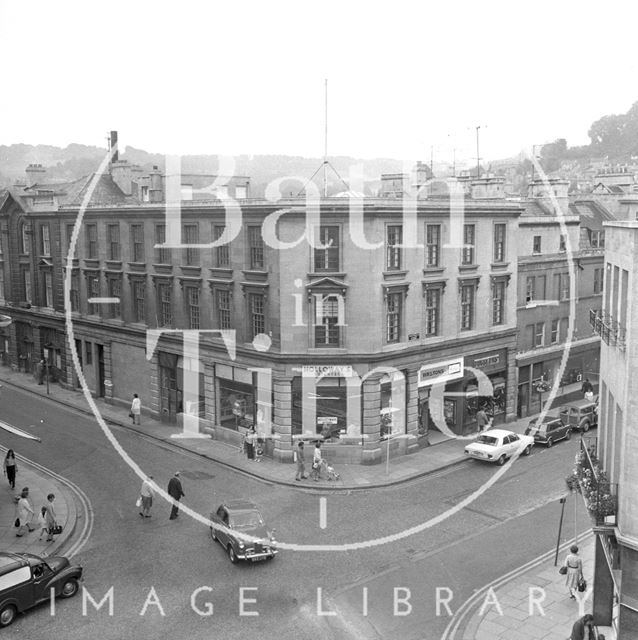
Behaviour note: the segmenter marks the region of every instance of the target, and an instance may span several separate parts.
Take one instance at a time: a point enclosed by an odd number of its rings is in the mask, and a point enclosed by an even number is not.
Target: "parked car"
[[[8,553],[0,552],[0,626],[5,627],[13,622],[17,614],[35,606],[50,599],[50,592],[53,587],[56,597],[69,598],[78,592],[79,582],[82,578],[83,568],[78,565],[72,565],[67,558],[59,556],[44,558],[28,553]]]
[[[525,434],[533,437],[535,443],[543,444],[550,448],[556,441],[563,439],[570,440],[572,427],[569,422],[558,416],[544,415],[542,422],[539,418],[531,421],[525,431]]]
[[[593,401],[589,400],[583,400],[577,401],[566,406],[561,409],[560,415],[564,422],[569,424],[573,430],[578,430],[582,432],[586,432],[593,427],[597,427],[598,423],[598,401],[596,397]]]
[[[220,505],[216,511],[211,514],[210,519],[213,524],[210,528],[210,533],[213,540],[217,540],[227,552],[232,563],[242,560],[258,561],[272,559],[278,552],[273,530],[268,529],[260,512],[256,505],[246,500],[233,500]],[[237,533],[242,534],[248,538],[238,536]]]
[[[510,431],[501,429],[490,429],[479,434],[475,441],[465,447],[465,453],[473,458],[491,462],[495,462],[500,465],[504,464],[506,459],[518,452],[522,452],[523,455],[530,455],[534,442],[534,438],[528,435],[520,435]]]

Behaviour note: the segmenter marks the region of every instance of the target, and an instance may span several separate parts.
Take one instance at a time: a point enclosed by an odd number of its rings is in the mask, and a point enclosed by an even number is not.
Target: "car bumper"
[[[487,461],[488,462],[493,462],[498,458],[488,457],[488,454],[484,454],[480,452],[476,452],[470,451],[465,450],[465,454],[470,457],[479,460]]]
[[[272,549],[268,551],[264,551],[257,553],[253,553],[244,551],[240,551],[236,553],[237,558],[241,560],[252,561],[258,561],[267,559],[273,557],[277,554],[278,550]]]

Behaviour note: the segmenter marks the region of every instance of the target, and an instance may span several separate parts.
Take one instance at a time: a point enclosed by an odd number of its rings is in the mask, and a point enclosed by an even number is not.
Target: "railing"
[[[581,437],[580,450],[576,457],[576,464],[572,475],[566,479],[569,489],[580,491],[595,526],[614,525],[617,512],[617,506],[618,484],[610,482],[605,473],[601,468],[596,452],[597,448],[597,437]]]
[[[589,315],[590,319],[590,324],[595,333],[597,333],[606,344],[612,346],[617,346],[619,350],[624,352],[626,347],[626,329],[618,322],[611,317],[609,313],[598,310],[590,309]]]

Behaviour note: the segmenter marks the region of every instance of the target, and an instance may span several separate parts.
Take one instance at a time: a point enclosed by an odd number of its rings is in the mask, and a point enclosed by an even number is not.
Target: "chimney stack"
[[[118,131],[110,131],[110,150],[117,146],[118,141]],[[119,158],[119,151],[116,149],[112,156],[111,161],[113,163],[117,162]]]
[[[46,169],[40,164],[29,164],[25,171],[27,178],[27,187],[30,187],[36,184],[42,184],[45,180],[46,173]]]

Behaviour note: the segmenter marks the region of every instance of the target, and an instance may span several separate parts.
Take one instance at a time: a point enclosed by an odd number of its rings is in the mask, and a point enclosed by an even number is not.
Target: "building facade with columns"
[[[278,460],[290,461],[296,438],[323,439],[334,460],[367,463],[379,462],[385,452],[406,453],[429,442],[439,432],[462,435],[475,432],[477,408],[484,407],[498,424],[515,416],[516,385],[516,241],[520,204],[483,198],[481,188],[465,200],[461,218],[445,196],[412,201],[404,217],[403,200],[327,198],[310,205],[302,198],[272,203],[248,199],[247,180],[231,181],[220,198],[196,199],[182,184],[178,239],[171,236],[163,182],[116,161],[109,172],[67,185],[34,184],[6,191],[0,201],[2,295],[0,309],[15,320],[1,335],[3,363],[29,373],[45,357],[53,380],[76,389],[81,383],[73,361],[74,350],[90,392],[110,402],[127,405],[134,391],[141,396],[145,412],[184,431],[195,430],[225,441],[240,442],[241,434],[252,425],[265,437],[266,452]]]

